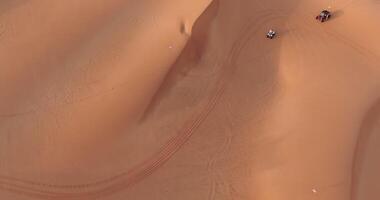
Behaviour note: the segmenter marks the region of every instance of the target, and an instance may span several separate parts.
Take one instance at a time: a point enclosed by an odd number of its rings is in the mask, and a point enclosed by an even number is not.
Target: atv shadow
[[[330,19],[328,20],[334,20],[344,15],[344,11],[340,9],[339,10],[333,11]]]

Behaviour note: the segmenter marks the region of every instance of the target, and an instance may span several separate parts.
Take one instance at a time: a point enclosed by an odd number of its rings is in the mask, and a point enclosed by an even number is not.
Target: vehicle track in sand
[[[63,199],[67,200],[84,199],[94,199],[129,187],[135,184],[151,174],[160,167],[168,160],[189,140],[192,135],[207,118],[220,99],[228,85],[228,78],[232,76],[235,70],[236,64],[240,54],[244,49],[252,38],[252,34],[258,32],[260,28],[269,21],[282,17],[287,16],[286,12],[279,10],[266,10],[261,12],[254,21],[250,21],[244,26],[240,32],[240,36],[233,44],[227,56],[223,65],[220,77],[217,82],[217,88],[210,96],[208,101],[195,117],[194,115],[193,120],[186,122],[179,134],[168,141],[158,152],[142,163],[132,169],[114,176],[98,181],[84,184],[58,185],[28,181],[4,176],[0,176],[0,188],[14,193],[42,199],[52,199],[56,200]],[[92,191],[87,191],[92,188]]]
[[[338,32],[333,30],[329,30],[325,29],[324,31],[330,36],[335,38],[336,40],[340,41],[345,45],[354,50],[362,56],[371,61],[379,63],[380,61],[380,55],[379,55],[368,48],[360,44]]]

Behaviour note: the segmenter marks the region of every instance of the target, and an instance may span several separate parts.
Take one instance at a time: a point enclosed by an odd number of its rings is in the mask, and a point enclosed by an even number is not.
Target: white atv
[[[276,32],[271,29],[271,31],[270,29],[266,36],[267,38],[272,39],[275,37],[276,33]]]

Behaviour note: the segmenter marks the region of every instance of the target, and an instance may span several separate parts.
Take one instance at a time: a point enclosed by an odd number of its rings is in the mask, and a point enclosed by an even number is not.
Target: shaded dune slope
[[[0,197],[8,199],[142,199],[222,199],[291,199],[372,200],[378,197],[376,183],[378,161],[376,157],[379,125],[380,49],[377,24],[379,4],[371,0],[302,1],[298,0],[239,1],[223,0],[185,2],[163,1],[159,4],[152,0],[136,1],[106,0],[53,2],[49,1],[6,1],[0,3],[0,89]],[[331,20],[323,24],[317,23],[313,17],[323,8],[329,8],[335,13]],[[279,33],[274,40],[265,39],[265,34],[271,27]]]

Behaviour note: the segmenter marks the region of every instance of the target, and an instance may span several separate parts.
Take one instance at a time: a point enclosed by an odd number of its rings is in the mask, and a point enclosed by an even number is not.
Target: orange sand
[[[61,1],[40,0],[1,0],[0,5],[0,199],[11,200],[45,199],[52,200],[225,200],[229,199],[280,200],[322,199],[327,200],[380,200],[380,134],[380,51],[379,2],[374,0],[196,0],[192,1],[146,0],[72,0]],[[325,23],[319,23],[314,18],[323,8],[333,11],[333,18]],[[279,34],[272,40],[265,38],[266,32],[272,28]]]

